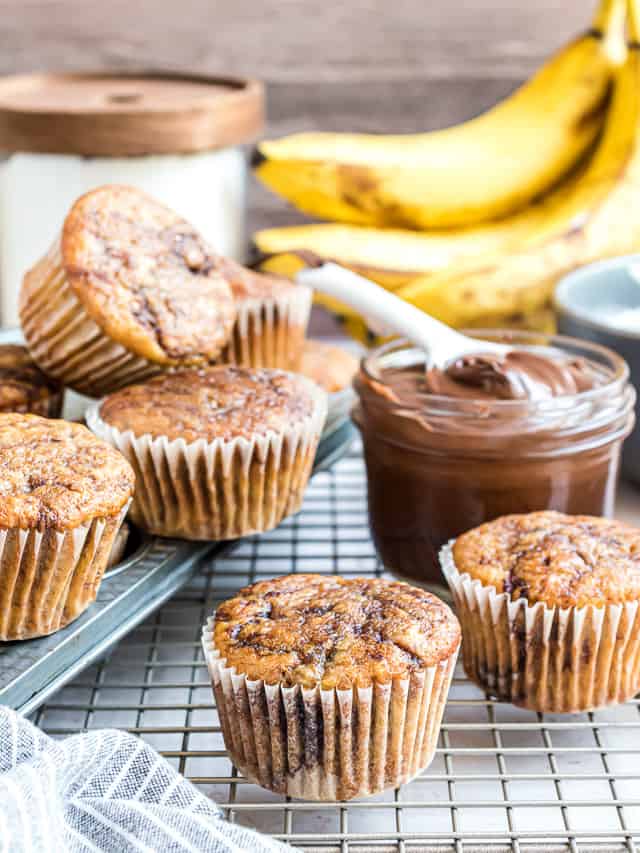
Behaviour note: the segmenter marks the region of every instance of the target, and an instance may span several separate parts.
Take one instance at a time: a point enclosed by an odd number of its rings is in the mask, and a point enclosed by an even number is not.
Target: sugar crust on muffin
[[[223,365],[204,369],[179,371],[160,375],[146,382],[126,388],[107,397],[100,407],[100,416],[106,423],[122,432],[130,429],[135,435],[164,436],[170,440],[182,438],[186,441],[244,438],[285,430],[305,421],[314,414],[319,392],[308,379],[281,370]]]
[[[572,516],[553,511],[543,511],[522,515],[509,515],[484,524],[459,536],[452,549],[457,571],[509,595],[512,600],[525,599],[530,603],[542,602],[549,607],[581,607],[591,604],[598,606],[621,603],[640,599],[640,530],[622,522],[591,516]]]
[[[387,683],[396,678],[406,678],[451,657],[460,642],[460,630],[457,620],[447,605],[428,592],[398,581],[300,574],[260,582],[245,588],[216,611],[213,640],[215,648],[237,672],[253,679],[293,686],[332,688],[367,687],[374,683]]]
[[[135,479],[132,468],[123,456],[105,442],[97,438],[84,426],[62,420],[52,420],[29,414],[0,413],[0,528],[67,530],[94,519],[118,513],[133,494]]]

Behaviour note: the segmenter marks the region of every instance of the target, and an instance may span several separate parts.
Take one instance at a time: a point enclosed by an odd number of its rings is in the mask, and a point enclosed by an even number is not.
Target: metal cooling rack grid
[[[422,776],[398,790],[353,803],[309,803],[287,800],[258,788],[239,776],[226,756],[199,643],[200,626],[217,603],[248,582],[292,571],[338,572],[346,575],[381,574],[367,530],[364,470],[356,452],[313,480],[302,512],[270,534],[248,540],[231,556],[203,567],[199,575],[172,600],[113,649],[108,658],[87,670],[35,714],[35,722],[56,737],[94,727],[115,726],[131,730],[155,746],[182,772],[223,807],[230,819],[272,834],[307,850],[359,853],[366,851],[426,851],[633,850],[640,849],[640,699],[615,709],[567,717],[535,714],[492,701],[465,679],[461,666],[456,674],[434,762]]]

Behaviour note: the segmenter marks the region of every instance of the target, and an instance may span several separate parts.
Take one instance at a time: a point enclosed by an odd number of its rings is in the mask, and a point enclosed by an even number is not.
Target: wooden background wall
[[[250,75],[262,78],[268,85],[269,135],[313,128],[407,132],[452,123],[474,115],[503,96],[536,68],[546,55],[588,24],[596,0],[323,0],[145,0],[0,0],[0,74],[40,69],[144,68],[153,67]],[[251,226],[287,224],[297,218],[284,204],[254,184],[250,192]]]

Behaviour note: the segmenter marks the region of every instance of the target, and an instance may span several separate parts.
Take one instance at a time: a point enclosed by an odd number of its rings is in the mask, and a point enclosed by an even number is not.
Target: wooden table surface
[[[304,0],[56,0],[0,0],[0,73],[50,69],[177,69],[256,76],[267,82],[269,136],[305,129],[409,132],[452,124],[478,113],[509,92],[559,46],[586,27],[595,7],[594,0],[415,0],[326,0],[322,4]],[[283,202],[252,182],[250,197],[250,228],[288,224],[302,219]]]

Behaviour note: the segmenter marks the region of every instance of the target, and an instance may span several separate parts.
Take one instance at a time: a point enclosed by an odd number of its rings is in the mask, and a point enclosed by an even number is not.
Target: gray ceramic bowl
[[[580,268],[559,281],[555,294],[555,305],[558,315],[558,324],[560,333],[594,342],[610,348],[623,357],[629,365],[631,382],[640,390],[640,255],[630,255],[599,262]],[[622,459],[622,475],[640,484],[640,400],[636,400],[636,426],[624,445]],[[619,312],[637,310],[637,316],[632,323],[628,314],[623,328],[617,325],[623,322]]]

